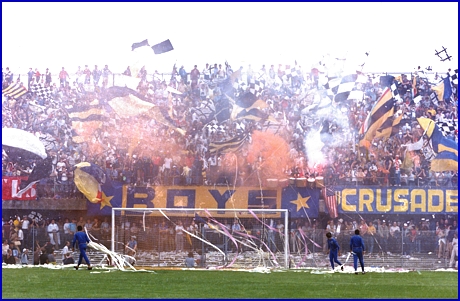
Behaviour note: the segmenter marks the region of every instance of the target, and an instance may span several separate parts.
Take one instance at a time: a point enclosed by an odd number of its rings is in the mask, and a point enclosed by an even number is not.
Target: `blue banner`
[[[268,188],[252,187],[238,187],[231,189],[224,187],[198,186],[167,186],[141,187],[112,183],[112,185],[102,185],[104,203],[87,202],[88,215],[111,215],[111,207],[126,208],[172,208],[223,209],[288,209],[291,218],[317,218],[319,214],[319,204],[322,197],[320,189],[293,186]],[[458,213],[458,189],[403,188],[376,188],[364,187],[360,188],[338,187],[331,188],[335,193],[339,215],[346,213],[375,214],[439,214]],[[228,212],[220,211],[219,216],[230,216]]]

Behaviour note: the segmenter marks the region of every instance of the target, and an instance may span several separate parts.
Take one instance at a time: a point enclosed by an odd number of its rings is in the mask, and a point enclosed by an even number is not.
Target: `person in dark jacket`
[[[365,274],[364,265],[363,254],[365,249],[364,242],[361,236],[359,235],[360,233],[359,229],[355,229],[355,235],[352,236],[350,242],[350,251],[353,253],[354,265],[355,274],[358,274],[357,269],[357,262],[359,258],[360,265],[362,269],[362,274]]]
[[[334,262],[340,265],[341,267],[342,272],[343,270],[343,265],[338,259],[338,252],[340,248],[338,243],[336,239],[331,236],[333,235],[329,232],[327,233],[326,234],[328,247],[329,253],[329,257],[332,269],[334,272]]]
[[[89,270],[93,269],[87,256],[86,253],[87,243],[90,242],[88,235],[84,232],[83,233],[83,228],[80,224],[77,228],[78,233],[77,231],[74,235],[73,241],[72,244],[73,249],[75,249],[75,245],[78,241],[78,245],[80,252],[80,254],[77,266],[75,266],[75,269],[78,270],[79,266],[82,262],[83,257],[84,258]]]

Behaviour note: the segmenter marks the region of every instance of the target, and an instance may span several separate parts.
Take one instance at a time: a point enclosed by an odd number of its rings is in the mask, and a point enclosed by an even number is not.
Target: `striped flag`
[[[399,133],[401,121],[404,115],[402,114],[397,117],[393,116],[387,119],[377,131],[375,137],[373,138],[387,138],[392,137]]]
[[[328,210],[329,214],[331,218],[337,218],[338,216],[338,211],[337,204],[336,193],[333,189],[325,187],[323,188],[322,189],[322,195],[325,201],[326,206]]]
[[[214,153],[218,152],[223,153],[235,152],[241,149],[248,138],[248,135],[238,135],[240,136],[235,136],[235,137],[226,141],[218,142],[214,142],[210,143],[209,147],[209,151],[210,153]]]
[[[372,141],[375,137],[378,131],[386,121],[394,115],[394,109],[396,101],[396,97],[400,97],[396,93],[397,90],[395,85],[391,85],[393,86],[385,89],[382,95],[373,107],[370,112],[362,126],[359,133],[360,134],[364,135],[363,139],[360,141],[360,145],[369,148]]]
[[[12,84],[6,88],[2,90],[2,94],[6,95],[4,96],[9,96],[15,99],[17,99],[28,92],[26,88],[21,84],[19,83],[15,83],[17,84]]]
[[[109,121],[110,115],[107,111],[107,106],[101,105],[97,103],[79,107],[72,108],[67,110],[67,112],[71,122],[72,132],[72,138],[73,142],[77,143],[83,143],[87,141],[92,136],[94,132],[102,128],[104,122]]]

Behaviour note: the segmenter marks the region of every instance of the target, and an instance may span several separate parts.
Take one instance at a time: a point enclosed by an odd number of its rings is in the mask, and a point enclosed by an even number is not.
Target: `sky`
[[[375,73],[410,72],[419,66],[423,68],[432,67],[433,71],[446,72],[448,68],[456,69],[458,65],[458,3],[412,2],[335,3],[327,2],[316,3],[244,2],[181,3],[177,2],[129,3],[125,2],[77,3],[38,3],[2,2],[2,68],[9,67],[13,73],[26,73],[30,67],[39,69],[43,73],[46,67],[53,73],[58,73],[63,66],[71,73],[76,71],[77,67],[87,65],[92,69],[96,65],[102,67],[107,64],[113,73],[122,73],[127,66],[140,61],[145,62],[147,71],[170,72],[174,64],[181,65],[189,72],[196,63],[200,70],[208,63],[224,64],[227,60],[234,70],[241,66],[246,69],[250,63],[254,70],[264,65],[293,64],[295,60],[304,68],[310,68],[321,61],[351,70],[364,63],[362,71]],[[151,48],[143,47],[131,52],[131,44],[145,40],[152,46],[169,38],[175,50],[156,56]],[[441,62],[435,51],[440,51],[444,45],[452,60]]]

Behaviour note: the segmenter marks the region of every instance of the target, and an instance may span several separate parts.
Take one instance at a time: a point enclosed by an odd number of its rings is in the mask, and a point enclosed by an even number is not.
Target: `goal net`
[[[112,208],[112,218],[111,251],[131,256],[136,260],[136,266],[167,267],[186,267],[185,262],[189,255],[193,256],[195,263],[194,268],[217,268],[251,269],[262,268],[289,268],[288,209],[232,209],[132,208]]]

